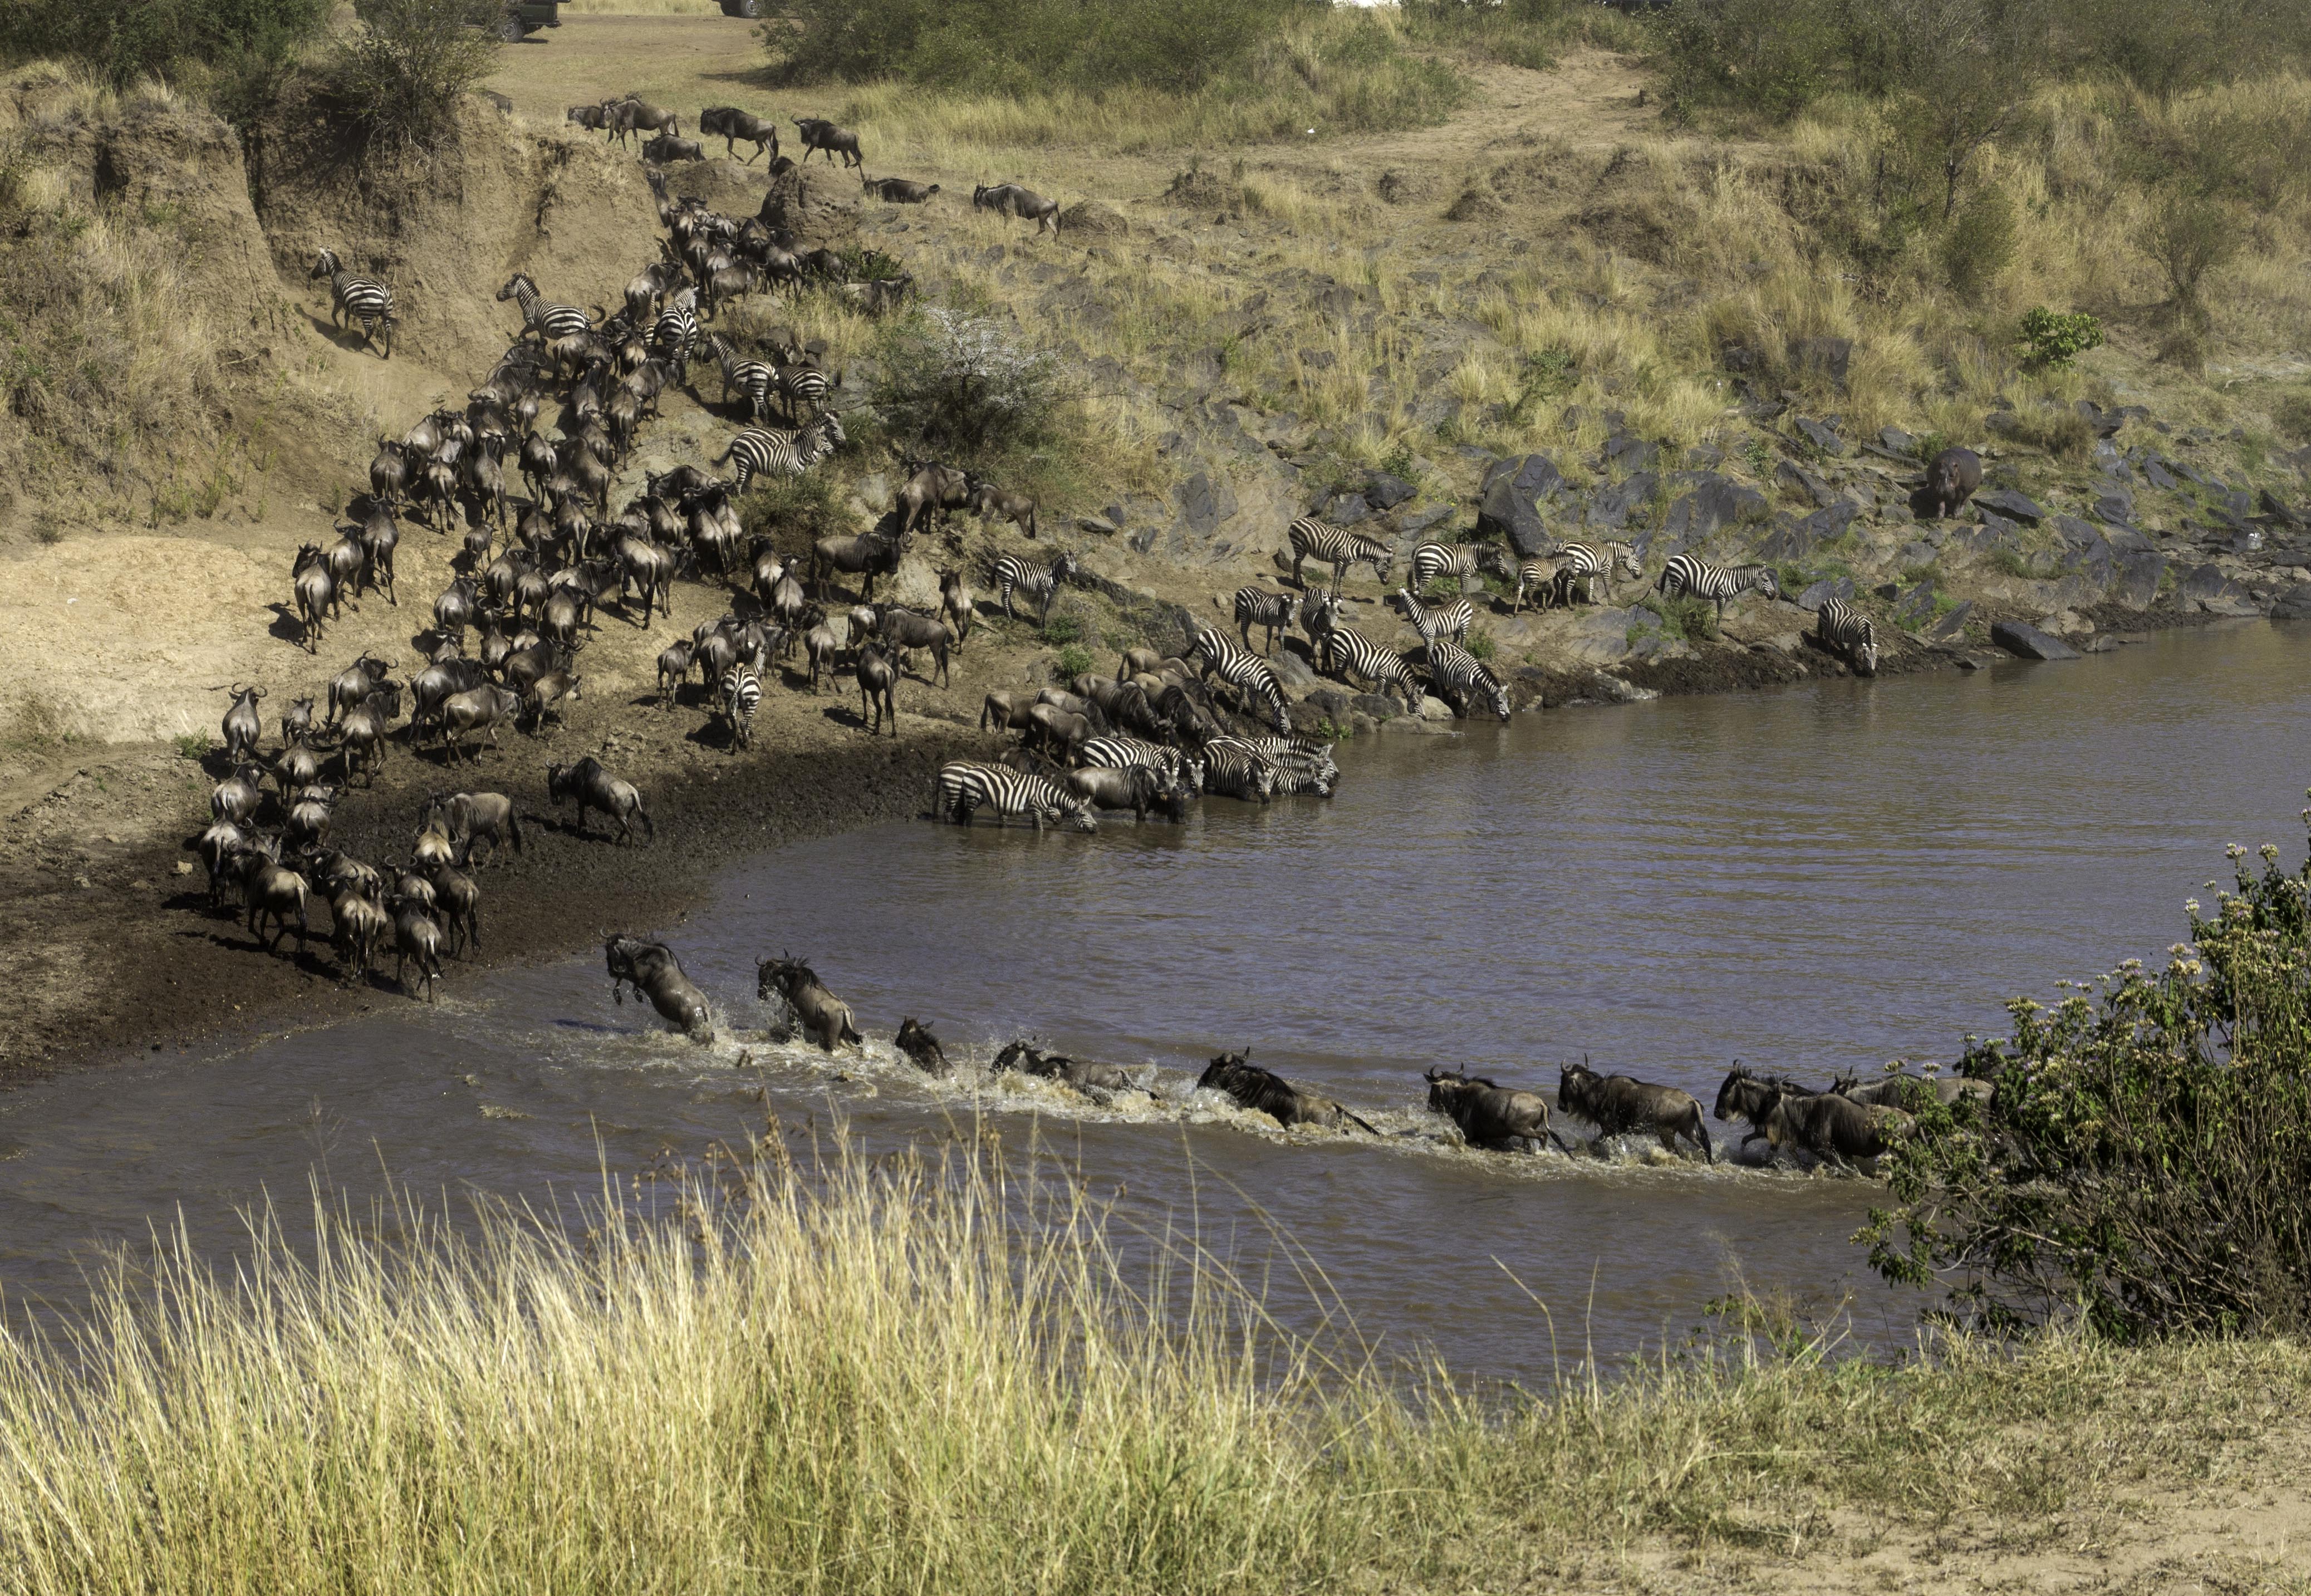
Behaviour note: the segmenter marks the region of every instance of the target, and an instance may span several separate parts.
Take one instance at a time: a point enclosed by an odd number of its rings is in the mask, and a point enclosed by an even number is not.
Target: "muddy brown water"
[[[1385,736],[1344,747],[1339,796],[1256,808],[1213,799],[1187,827],[1107,825],[1095,839],[898,823],[786,848],[724,869],[711,900],[666,934],[718,1005],[724,1039],[697,1050],[610,997],[598,955],[450,982],[439,1008],[400,1004],[324,1031],[54,1078],[0,1098],[0,1279],[13,1304],[74,1301],[94,1249],[175,1221],[222,1256],[240,1235],[234,1211],[267,1190],[296,1208],[315,1175],[359,1198],[390,1176],[422,1191],[574,1192],[758,1129],[767,1100],[789,1125],[841,1113],[873,1147],[986,1119],[1016,1148],[1035,1134],[1141,1222],[1190,1221],[1254,1268],[1276,1262],[1271,1304],[1301,1323],[1315,1314],[1265,1226],[1303,1247],[1362,1330],[1400,1353],[1431,1346],[1456,1366],[1530,1379],[1585,1346],[1611,1354],[1682,1339],[1731,1275],[1848,1309],[1864,1341],[1904,1343],[1919,1303],[1877,1286],[1847,1238],[1879,1190],[1866,1182],[1740,1165],[1471,1153],[1449,1146],[1420,1106],[1419,1071],[1436,1061],[1549,1087],[1570,1058],[1687,1086],[1708,1103],[1731,1059],[1818,1076],[1900,1057],[1949,1060],[1965,1033],[2001,1028],[2001,999],[2164,951],[2231,842],[2298,844],[2311,628],[2257,624],[2165,634],[2086,661],[1552,712],[1451,737]],[[752,961],[784,948],[807,954],[879,1039],[911,1013],[978,1060],[1012,1033],[1154,1071],[1164,1101],[1105,1106],[979,1075],[930,1086],[888,1053],[834,1063],[735,1034],[763,1025]],[[1189,1090],[1204,1059],[1231,1046],[1359,1107],[1384,1138],[1279,1134]]]

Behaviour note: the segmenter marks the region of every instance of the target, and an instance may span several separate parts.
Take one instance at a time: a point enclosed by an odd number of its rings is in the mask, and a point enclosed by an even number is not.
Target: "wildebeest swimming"
[[[997,1072],[1016,1068],[1032,1076],[1060,1080],[1080,1091],[1147,1091],[1152,1098],[1154,1092],[1121,1067],[1042,1051],[1033,1042],[1020,1038],[1006,1045],[997,1055],[991,1067]]]
[[[605,939],[606,963],[612,980],[614,999],[623,1003],[623,987],[631,982],[639,996],[647,997],[658,1013],[697,1042],[711,1042],[713,1034],[709,1007],[702,992],[689,980],[673,952],[664,945],[623,935],[613,935]]]
[[[1703,1150],[1708,1162],[1714,1163],[1714,1150],[1697,1100],[1681,1089],[1644,1083],[1627,1076],[1601,1076],[1584,1064],[1562,1067],[1557,1105],[1561,1111],[1597,1124],[1602,1137],[1635,1132],[1657,1136],[1664,1148],[1674,1153],[1677,1136],[1686,1136]]]
[[[1306,1091],[1262,1067],[1253,1064],[1240,1052],[1225,1052],[1213,1059],[1199,1079],[1198,1087],[1219,1090],[1245,1108],[1268,1114],[1286,1129],[1304,1124],[1341,1129],[1346,1121],[1374,1135],[1380,1134],[1374,1126],[1334,1101]]]
[[[1537,1092],[1501,1087],[1489,1078],[1468,1077],[1465,1067],[1450,1076],[1435,1068],[1426,1072],[1429,1108],[1452,1119],[1470,1146],[1512,1149],[1521,1141],[1536,1150],[1544,1136],[1564,1151],[1571,1150],[1552,1126],[1546,1096]]]
[[[815,1036],[822,1050],[832,1054],[839,1043],[859,1046],[865,1040],[856,1027],[850,1005],[838,999],[823,984],[807,962],[789,955],[757,963],[758,997],[767,1001],[776,996],[800,1027]],[[779,1027],[772,1027],[773,1039],[783,1040]]]

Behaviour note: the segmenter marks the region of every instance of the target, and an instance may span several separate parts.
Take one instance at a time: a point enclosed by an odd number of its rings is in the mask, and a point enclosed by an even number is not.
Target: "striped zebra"
[[[1333,565],[1332,592],[1337,597],[1348,566],[1358,562],[1372,564],[1378,580],[1387,580],[1394,553],[1380,540],[1304,516],[1291,522],[1287,535],[1293,553],[1292,579],[1295,586],[1306,589],[1302,570],[1304,562],[1311,558]]]
[[[1558,570],[1557,561],[1552,557],[1525,561],[1518,566],[1512,613],[1513,617],[1520,614],[1529,594],[1533,596],[1536,607],[1545,610],[1556,603]]]
[[[1425,591],[1432,583],[1448,576],[1459,580],[1483,572],[1504,576],[1505,554],[1498,545],[1487,544],[1449,545],[1429,541],[1416,547],[1409,561],[1410,589],[1416,593]]]
[[[1039,835],[1047,823],[1065,823],[1073,829],[1086,833],[1096,832],[1096,821],[1086,801],[1064,789],[1060,783],[1045,776],[975,762],[956,761],[944,764],[937,776],[934,808],[937,818],[969,825],[976,809],[982,805],[993,807],[999,824],[1016,815],[1030,817]]]
[[[374,341],[381,330],[383,358],[389,360],[393,330],[397,325],[390,288],[379,280],[345,270],[333,249],[319,249],[309,278],[328,278],[333,299],[332,326],[359,324],[366,342]]]
[[[1502,721],[1510,720],[1511,709],[1508,690],[1489,669],[1458,644],[1440,640],[1431,643],[1427,649],[1432,688],[1437,696],[1452,705],[1461,717],[1467,719],[1480,700],[1487,701]]]
[[[1268,763],[1277,773],[1271,792],[1283,796],[1307,794],[1330,798],[1340,775],[1329,745],[1289,736],[1247,737],[1229,736],[1209,739],[1203,749],[1208,759],[1216,750],[1238,749]]]
[[[1475,617],[1474,607],[1465,597],[1431,606],[1416,598],[1408,589],[1400,589],[1393,597],[1401,614],[1420,635],[1425,645],[1442,636],[1456,643],[1463,642]]]
[[[1871,676],[1876,674],[1879,654],[1871,621],[1853,605],[1839,597],[1826,598],[1817,615],[1816,634],[1823,649],[1844,656],[1858,676]]]
[[[1039,624],[1047,620],[1059,585],[1071,577],[1079,567],[1071,555],[1062,552],[1046,571],[1016,555],[1004,554],[995,563],[991,577],[999,589],[999,601],[1006,617],[1016,619],[1012,600],[1015,590],[1040,603]]]
[[[1656,584],[1656,590],[1665,597],[1673,598],[1684,592],[1714,603],[1720,620],[1728,599],[1746,591],[1757,590],[1777,599],[1781,593],[1772,568],[1760,564],[1728,568],[1717,566],[1691,554],[1679,554],[1669,561]]]
[[[797,431],[749,428],[736,435],[723,456],[715,458],[713,464],[736,461],[736,475],[732,492],[743,493],[754,475],[798,476],[814,465],[832,455],[846,440],[838,417],[830,412],[808,427]]]
[[[684,289],[653,321],[647,340],[650,353],[685,378],[700,336],[699,324],[694,307],[694,291]]]
[[[1585,601],[1593,601],[1594,594],[1587,586],[1592,579],[1602,587],[1607,602],[1611,600],[1610,579],[1616,573],[1641,580],[1643,565],[1630,543],[1615,540],[1593,546],[1583,543],[1568,544],[1557,551],[1558,564],[1554,575],[1557,604],[1567,606],[1576,595]]]
[[[722,400],[727,403],[733,387],[746,394],[753,420],[763,420],[770,395],[778,381],[774,368],[764,362],[743,359],[719,334],[708,336],[707,343],[718,362],[722,379]]]
[[[1082,765],[1107,769],[1126,769],[1143,764],[1168,780],[1182,782],[1193,789],[1202,789],[1204,768],[1202,760],[1182,750],[1119,733],[1093,737],[1083,745],[1077,755]]]
[[[1249,626],[1256,624],[1264,626],[1267,642],[1261,651],[1265,655],[1273,654],[1278,632],[1287,631],[1293,622],[1299,596],[1247,585],[1234,594],[1234,616],[1245,649],[1250,650]]]
[[[517,300],[523,317],[523,337],[535,333],[545,343],[590,332],[594,321],[585,311],[574,307],[548,303],[542,299],[533,280],[526,273],[515,273],[495,295],[497,301]]]
[[[775,374],[777,388],[781,401],[790,420],[800,421],[805,411],[814,417],[826,408],[831,384],[826,373],[814,366],[795,364],[777,367]]]
[[[1202,673],[1208,676],[1217,668],[1221,678],[1243,693],[1247,713],[1255,700],[1266,709],[1269,722],[1278,733],[1288,732],[1290,724],[1280,684],[1272,667],[1265,660],[1226,639],[1223,631],[1208,627],[1198,633],[1190,650],[1190,657],[1202,657]]]
[[[1274,764],[1244,747],[1227,746],[1231,739],[1215,738],[1206,750],[1205,792],[1267,805],[1275,791],[1278,772]]]
[[[750,747],[752,725],[762,694],[761,680],[754,666],[743,659],[728,667],[721,679],[721,704],[724,715],[730,723],[733,750]]]
[[[1317,644],[1317,668],[1329,674],[1340,674],[1352,683],[1360,679],[1371,691],[1384,693],[1392,688],[1400,693],[1408,711],[1417,712],[1422,692],[1410,667],[1396,650],[1378,645],[1350,626],[1336,624]]]

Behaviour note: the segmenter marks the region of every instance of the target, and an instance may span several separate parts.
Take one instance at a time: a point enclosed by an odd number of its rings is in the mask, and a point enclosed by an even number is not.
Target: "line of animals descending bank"
[[[1683,1089],[1595,1070],[1585,1060],[1560,1067],[1556,1093],[1503,1085],[1489,1077],[1431,1068],[1423,1076],[1427,1110],[1451,1122],[1453,1138],[1472,1148],[1522,1155],[1577,1150],[1563,1127],[1574,1121],[1590,1128],[1590,1150],[1601,1152],[1627,1141],[1657,1144],[1666,1156],[1696,1156],[1713,1165],[1764,1140],[1769,1158],[1853,1170],[1890,1151],[1912,1129],[1914,1112],[1932,1103],[1966,1115],[1992,1098],[1991,1082],[1892,1072],[1867,1082],[1851,1075],[1821,1087],[1802,1087],[1784,1076],[1754,1072],[1736,1062],[1720,1085],[1713,1117],[1750,1127],[1737,1147],[1725,1150],[1712,1138],[1701,1101]],[[1230,1051],[1214,1058],[1192,1083],[1165,1079],[1152,1066],[1130,1068],[1048,1051],[1032,1038],[1017,1038],[995,1050],[981,1074],[997,1082],[1011,1072],[1049,1082],[1102,1106],[1185,1105],[1197,1093],[1214,1092],[1286,1130],[1306,1128],[1386,1138],[1373,1121],[1385,1111],[1359,1112]],[[850,1005],[835,995],[807,962],[789,953],[758,963],[756,998],[769,1008],[771,1024],[754,1036],[766,1042],[813,1045],[826,1055],[859,1053],[868,1043]],[[711,1007],[668,946],[632,936],[606,938],[606,963],[618,999],[629,985],[674,1028],[700,1044],[716,1039]],[[892,1051],[929,1077],[952,1077],[960,1068],[930,1027],[908,1016],[890,1041]]]

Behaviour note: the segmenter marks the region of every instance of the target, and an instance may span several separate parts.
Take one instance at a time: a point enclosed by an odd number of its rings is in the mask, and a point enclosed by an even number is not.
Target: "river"
[[[897,824],[737,861],[685,922],[658,929],[718,1005],[726,1040],[697,1050],[609,995],[598,954],[472,980],[453,969],[436,1009],[382,991],[357,1021],[207,1053],[166,1051],[0,1096],[0,1282],[14,1303],[73,1301],[92,1249],[182,1218],[200,1245],[230,1251],[240,1207],[267,1190],[296,1209],[314,1177],[359,1198],[389,1176],[421,1191],[575,1192],[761,1127],[766,1101],[789,1125],[840,1113],[874,1147],[988,1116],[1015,1148],[1035,1134],[1141,1222],[1188,1222],[1257,1265],[1273,1227],[1304,1251],[1362,1332],[1399,1355],[1431,1347],[1456,1366],[1530,1380],[1585,1347],[1612,1355],[1683,1338],[1733,1276],[1846,1309],[1862,1341],[1901,1344],[1919,1301],[1879,1286],[1847,1239],[1879,1190],[1863,1182],[1730,1165],[1469,1153],[1445,1145],[1420,1105],[1422,1068],[1443,1062],[1549,1088],[1569,1059],[1688,1087],[1707,1105],[1732,1059],[1818,1077],[1897,1058],[1951,1060],[1963,1035],[2002,1027],[2001,999],[2163,953],[2232,842],[2299,847],[2311,628],[2255,624],[2168,632],[2086,660],[1535,714],[1452,737],[1383,735],[1344,746],[1339,796],[1255,807],[1212,798],[1186,827],[1109,824],[1094,837]],[[833,1062],[728,1035],[762,1024],[752,961],[786,948],[808,956],[879,1039],[912,1014],[977,1059],[1013,1033],[1114,1063],[1158,1065],[1169,1103],[1101,1109],[1045,1086],[930,1086],[889,1056]],[[1274,1136],[1185,1092],[1206,1058],[1232,1047],[1367,1112],[1387,1137]],[[1314,1313],[1288,1273],[1272,1293],[1287,1320]]]

